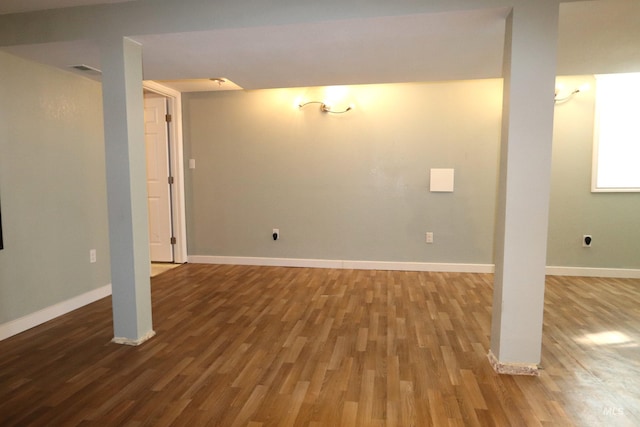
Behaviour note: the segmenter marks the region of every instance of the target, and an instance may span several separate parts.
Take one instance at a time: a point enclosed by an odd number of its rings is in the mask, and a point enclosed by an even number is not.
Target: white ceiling
[[[402,82],[453,79],[451,80],[500,76],[506,11],[502,10],[476,11],[348,20],[272,27],[237,29],[133,37],[144,46],[144,61],[145,79],[203,78],[218,75],[228,77],[242,87],[247,89],[345,84]]]
[[[375,83],[451,80],[501,77],[505,9],[486,10],[342,20],[318,23],[257,27],[171,34],[131,36],[143,45],[144,78],[150,80],[173,81],[166,84],[181,90],[223,90],[231,86],[219,86],[208,81],[209,77],[225,77],[245,89]],[[640,0],[603,0],[561,4],[558,64],[558,74],[589,74],[611,72],[640,71]],[[4,49],[17,55],[65,69],[71,65],[84,64],[100,69],[99,50],[93,41],[69,42],[11,47]],[[13,1],[1,0],[0,12],[21,7],[107,3],[103,0],[29,0]],[[201,79],[202,85],[192,83],[187,87],[174,80]]]
[[[78,6],[125,2],[135,0],[0,0],[0,14],[18,13],[31,11],[53,9]]]
[[[245,89],[375,83],[469,79],[496,77],[500,76],[506,9],[489,10],[333,21],[329,22],[155,35],[131,36],[143,45],[143,59],[144,79],[151,80],[206,79],[210,77],[226,77]],[[61,68],[82,64],[101,69],[99,51],[95,41],[80,41],[9,47],[4,49],[12,53]],[[203,89],[210,90],[210,84]]]

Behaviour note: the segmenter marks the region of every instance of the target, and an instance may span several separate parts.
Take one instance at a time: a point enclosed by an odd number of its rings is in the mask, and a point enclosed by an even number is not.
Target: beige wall
[[[109,284],[110,280],[109,267],[101,90],[100,84],[59,70],[37,64],[0,52],[0,68],[2,72],[0,83],[0,188],[4,241],[4,250],[0,250],[0,324],[23,316]],[[97,249],[97,263],[89,264],[89,249]]]

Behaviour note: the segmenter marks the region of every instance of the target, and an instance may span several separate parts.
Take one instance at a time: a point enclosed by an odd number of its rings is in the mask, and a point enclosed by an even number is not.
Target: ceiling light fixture
[[[208,79],[214,82],[219,84],[218,85],[218,86],[222,86],[222,84],[226,83],[226,79],[217,77],[216,78],[212,78]]]
[[[299,108],[302,108],[310,104],[319,104],[321,112],[327,113],[338,114],[342,114],[347,112],[353,109],[353,105],[349,105],[346,109],[337,111],[331,109],[331,107],[325,103],[320,101],[311,101],[299,104],[298,105]]]

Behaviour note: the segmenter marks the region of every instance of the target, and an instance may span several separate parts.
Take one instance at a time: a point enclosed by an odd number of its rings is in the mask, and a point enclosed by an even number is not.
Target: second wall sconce
[[[310,104],[319,104],[320,106],[320,111],[326,113],[338,114],[342,114],[347,112],[353,109],[353,108],[350,104],[346,109],[342,110],[332,110],[330,106],[323,102],[319,101],[311,101],[303,103],[302,103],[297,106],[300,108],[302,108]]]
[[[579,87],[568,93],[562,96],[560,92],[562,90],[557,87],[554,96],[554,104],[560,104],[564,103],[568,101],[575,95],[581,92],[589,90],[590,86],[588,84],[584,84]]]
[[[575,89],[567,95],[560,97],[558,92],[555,93],[554,98],[554,103],[559,104],[557,103],[562,103],[566,102],[571,99],[574,95],[580,92],[580,89]]]

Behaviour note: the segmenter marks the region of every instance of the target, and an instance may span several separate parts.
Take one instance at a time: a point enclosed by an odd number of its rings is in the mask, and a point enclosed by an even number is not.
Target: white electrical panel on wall
[[[441,168],[436,169],[430,169],[430,192],[454,192],[454,169],[448,168],[449,169]]]

